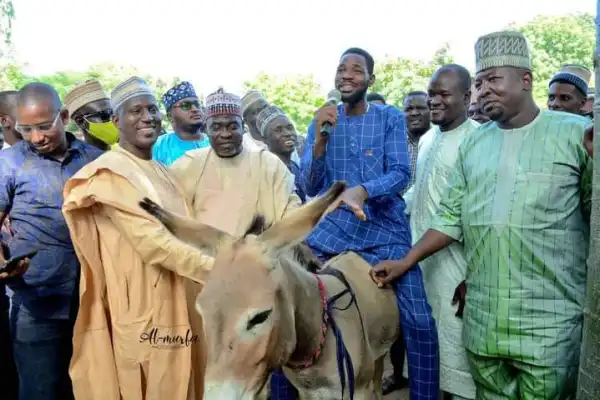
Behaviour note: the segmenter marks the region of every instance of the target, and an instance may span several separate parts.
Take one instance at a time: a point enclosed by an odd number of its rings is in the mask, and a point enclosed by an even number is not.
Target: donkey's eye
[[[255,315],[248,321],[247,326],[247,330],[251,330],[256,326],[263,323],[267,320],[270,315],[273,309],[269,309],[264,311],[260,312]]]

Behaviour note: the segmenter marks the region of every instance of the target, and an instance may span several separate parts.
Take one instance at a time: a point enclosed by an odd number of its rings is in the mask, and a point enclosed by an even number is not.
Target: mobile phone
[[[37,253],[37,249],[24,254],[12,257],[3,264],[0,268],[0,273],[7,273],[9,274],[15,270],[18,266],[19,262],[27,258],[32,259]]]

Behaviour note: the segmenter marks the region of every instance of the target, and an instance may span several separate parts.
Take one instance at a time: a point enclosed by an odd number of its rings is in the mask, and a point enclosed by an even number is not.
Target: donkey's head
[[[262,220],[257,217],[245,236],[235,239],[213,228],[193,222],[203,234],[195,236],[194,244],[205,253],[215,257],[214,267],[196,303],[197,311],[203,316],[208,348],[205,395],[205,399],[253,399],[266,383],[271,367],[281,365],[292,353],[296,344],[296,334],[293,320],[295,312],[291,297],[298,289],[298,285],[290,271],[307,274],[294,266],[298,262],[292,249],[308,235],[329,207],[345,189],[345,183],[336,183],[326,194],[295,211],[290,215],[263,231]],[[144,208],[162,220],[158,214]]]

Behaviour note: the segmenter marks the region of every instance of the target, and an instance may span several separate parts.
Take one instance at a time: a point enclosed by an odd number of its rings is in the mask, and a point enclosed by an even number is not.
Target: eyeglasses
[[[34,125],[21,125],[17,122],[15,125],[15,130],[24,135],[31,134],[34,130],[38,130],[41,132],[47,132],[51,130],[55,127],[60,115],[61,115],[60,110],[52,121]]]
[[[107,122],[111,120],[113,114],[113,110],[111,109],[105,109],[107,110],[103,110],[96,112],[83,115],[82,116],[83,119],[89,122]]]
[[[182,111],[189,111],[194,107],[197,109],[202,109],[203,105],[198,101],[184,101],[180,103],[173,106],[173,108],[181,108]]]

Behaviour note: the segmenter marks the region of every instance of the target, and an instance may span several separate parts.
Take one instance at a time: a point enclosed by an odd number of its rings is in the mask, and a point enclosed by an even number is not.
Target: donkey
[[[301,399],[380,399],[384,356],[399,335],[399,316],[394,294],[390,289],[381,290],[373,283],[368,273],[371,266],[355,253],[344,253],[324,264],[330,274],[309,272],[306,265],[300,265],[297,248],[345,188],[345,184],[336,182],[327,193],[298,209],[259,234],[261,219],[257,219],[245,237],[234,238],[210,226],[166,211],[146,198],[139,205],[163,223],[174,235],[215,257],[213,270],[196,302],[196,310],[203,316],[209,351],[205,381],[205,400],[233,399],[244,400],[256,399],[264,387],[271,372],[282,367],[286,376],[298,390]]]

